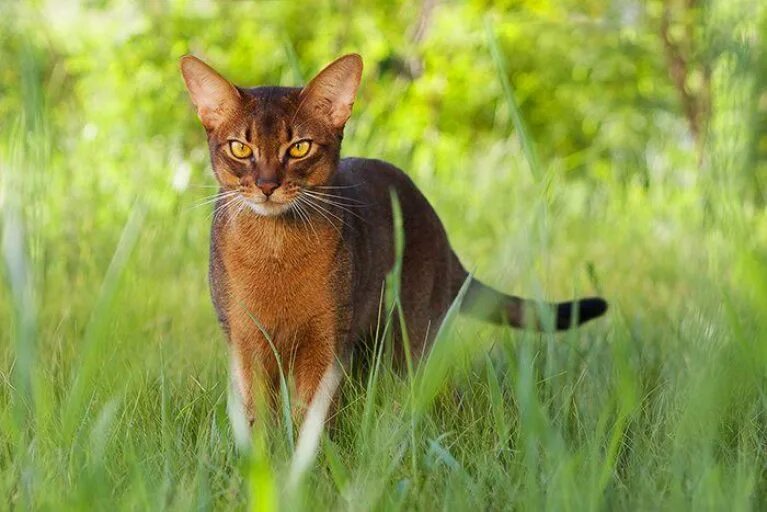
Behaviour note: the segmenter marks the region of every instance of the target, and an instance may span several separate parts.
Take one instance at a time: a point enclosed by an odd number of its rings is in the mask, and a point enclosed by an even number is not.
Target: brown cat
[[[237,443],[247,444],[253,419],[253,392],[272,392],[278,384],[279,364],[294,378],[299,403],[309,405],[305,421],[323,421],[340,379],[339,365],[354,349],[365,348],[376,328],[383,281],[394,264],[394,235],[391,190],[395,191],[401,205],[404,228],[404,250],[401,273],[401,298],[412,357],[415,361],[427,350],[441,322],[468,275],[451,246],[437,214],[405,173],[384,161],[359,158],[339,159],[344,124],[349,119],[362,71],[362,59],[355,54],[343,56],[324,68],[306,87],[236,87],[196,57],[186,56],[180,61],[183,77],[207,134],[213,170],[221,188],[212,225],[209,277],[213,302],[230,347],[232,380],[229,408]],[[499,292],[473,279],[464,297],[462,310],[481,318],[518,327],[541,327],[535,316],[537,304]],[[608,306],[600,297],[551,305],[556,328],[564,329],[602,315]],[[397,347],[402,362],[403,345]]]

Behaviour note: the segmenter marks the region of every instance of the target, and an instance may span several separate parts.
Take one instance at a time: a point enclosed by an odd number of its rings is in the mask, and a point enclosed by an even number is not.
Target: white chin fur
[[[287,211],[291,205],[284,203],[276,203],[272,201],[266,201],[261,203],[257,203],[246,199],[246,203],[255,214],[263,216],[277,216]]]

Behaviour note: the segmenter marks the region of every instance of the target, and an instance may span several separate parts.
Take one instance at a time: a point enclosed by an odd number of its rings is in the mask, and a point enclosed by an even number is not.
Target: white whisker
[[[315,189],[344,189],[355,188],[361,186],[361,184],[353,184],[351,185],[328,185],[318,186],[312,187]]]
[[[337,207],[342,210],[351,215],[353,215],[364,222],[366,220],[356,213],[346,207],[351,205],[344,205],[312,194],[308,192],[307,193],[309,196],[324,203]]]
[[[229,206],[233,204],[238,200],[238,196],[235,195],[226,199],[222,204],[215,207],[211,214],[214,223],[217,218],[223,211],[227,210]]]
[[[245,202],[242,196],[237,196],[226,206],[229,211],[229,218],[225,221],[224,227],[227,227],[239,214],[245,206]],[[235,207],[234,212],[228,209],[229,205],[234,205]]]
[[[186,209],[189,210],[201,207],[215,202],[222,198],[230,197],[238,193],[237,191],[227,191],[225,192],[217,193],[217,194],[203,198],[197,203]]]
[[[341,222],[342,226],[347,224],[342,219],[328,211],[324,208],[314,202],[306,196],[303,197],[305,204],[309,206],[319,213],[339,234],[342,234],[341,230],[336,225],[333,221],[326,213],[331,215]]]
[[[306,194],[311,197],[325,203],[335,206],[346,208],[360,207],[362,205],[352,205],[344,203],[339,202],[325,197],[316,195],[316,193],[306,191]]]
[[[304,209],[300,201],[300,195],[293,204],[297,215],[301,218],[302,224],[306,227],[308,223],[308,226],[313,232],[318,243],[320,242],[320,238],[312,223],[309,215]]]
[[[306,192],[314,195],[318,195],[323,197],[351,202],[353,204],[346,204],[346,206],[368,206],[368,204],[353,198],[339,195],[320,192],[311,189],[307,189]]]
[[[246,200],[244,198],[240,200],[240,203],[237,209],[233,218],[235,218],[239,217],[248,205]]]

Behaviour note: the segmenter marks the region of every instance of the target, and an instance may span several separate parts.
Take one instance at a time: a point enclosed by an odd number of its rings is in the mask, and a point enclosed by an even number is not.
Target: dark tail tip
[[[580,325],[592,319],[602,316],[608,310],[608,303],[603,299],[599,297],[591,297],[569,302],[561,303],[557,305],[557,309],[556,328],[561,330],[569,328],[574,325]],[[577,319],[577,323],[573,322]]]

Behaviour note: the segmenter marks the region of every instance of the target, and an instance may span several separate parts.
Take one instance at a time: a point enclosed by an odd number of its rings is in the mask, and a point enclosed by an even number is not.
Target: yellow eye
[[[289,156],[293,158],[301,158],[307,155],[311,147],[311,142],[307,140],[297,142],[290,147],[288,151]]]
[[[252,154],[252,149],[248,146],[236,140],[229,141],[229,144],[231,153],[237,158],[242,159],[249,158]]]

